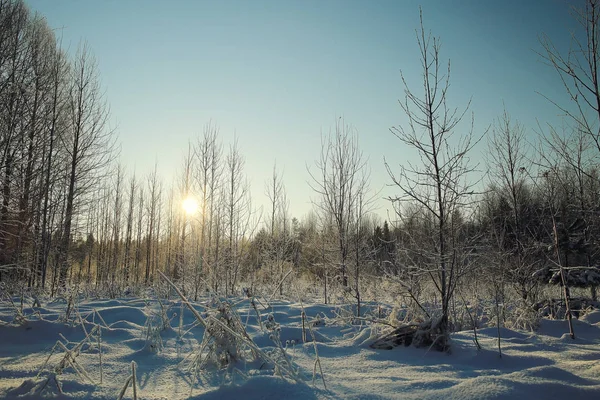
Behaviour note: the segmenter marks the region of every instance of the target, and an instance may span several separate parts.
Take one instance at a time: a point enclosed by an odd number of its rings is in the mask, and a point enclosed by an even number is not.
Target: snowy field
[[[359,399],[567,399],[600,399],[600,311],[594,311],[574,322],[576,340],[569,338],[567,322],[557,320],[544,320],[536,333],[501,329],[503,358],[498,357],[496,328],[479,329],[478,335],[482,350],[476,351],[471,330],[453,334],[452,353],[448,354],[411,347],[399,347],[392,350],[374,350],[369,347],[378,331],[366,322],[361,326],[344,323],[344,309],[327,305],[273,302],[269,308],[257,301],[255,310],[247,299],[240,298],[234,307],[248,335],[242,339],[254,343],[257,349],[242,346],[239,351],[244,357],[224,368],[204,361],[212,346],[201,347],[205,331],[190,311],[174,300],[159,302],[136,299],[84,300],[71,306],[64,299],[30,308],[32,300],[26,300],[22,319],[15,320],[15,308],[9,303],[0,304],[0,398],[26,398],[117,399],[132,372],[132,360],[136,366],[136,395],[142,399]],[[205,301],[193,304],[205,322],[210,320]],[[312,336],[314,337],[324,377],[319,373]],[[303,344],[302,307],[306,312],[305,333],[307,342]],[[131,383],[122,398],[134,398]]]

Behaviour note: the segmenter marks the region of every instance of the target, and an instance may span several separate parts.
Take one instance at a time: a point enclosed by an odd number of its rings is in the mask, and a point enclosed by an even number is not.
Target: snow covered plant
[[[144,326],[145,342],[145,348],[153,352],[158,352],[162,351],[163,347],[163,343],[161,333],[163,331],[163,327],[162,323],[156,315],[152,315],[148,315],[146,322]]]
[[[131,368],[132,372],[130,376],[128,377],[117,398],[118,400],[122,400],[129,386],[131,385],[133,398],[135,400],[137,400],[137,386],[136,369],[137,365],[133,360],[131,363]]]
[[[28,318],[31,314],[27,315],[25,311],[25,305],[27,299],[27,304],[31,304],[31,308],[41,307],[37,292],[32,292],[24,287],[23,286],[15,288],[8,285],[4,282],[0,282],[0,302],[7,301],[10,305],[10,307],[14,313],[12,324],[23,325],[28,321]],[[15,292],[20,293],[18,301],[16,302],[11,293]],[[35,314],[39,317],[39,312],[34,310],[32,314]]]
[[[70,321],[72,325],[76,324],[80,322],[79,314],[78,311],[79,289],[75,287],[65,288],[62,294],[56,297],[55,301],[62,301],[66,303],[64,313],[58,318],[62,321],[66,323]]]
[[[7,288],[7,286],[4,282],[0,282],[0,301],[8,301],[10,304],[12,309],[14,313],[13,323],[16,324],[21,325],[25,323],[26,319],[23,312],[23,296],[21,296],[21,301],[20,306],[16,304],[12,296]]]
[[[46,379],[43,379],[35,385],[34,393],[41,394],[48,389],[50,383],[54,383],[58,392],[62,394],[62,385],[59,378],[67,368],[71,367],[80,379],[88,381],[95,386],[95,382],[91,377],[84,367],[77,360],[78,356],[80,355],[86,344],[88,349],[93,347],[97,342],[99,347],[100,370],[102,365],[101,360],[100,333],[101,327],[96,324],[85,336],[80,342],[74,343],[68,341],[65,337],[61,335],[62,340],[58,340],[38,372],[36,379],[37,379],[46,372]],[[61,350],[64,351],[52,368],[46,369],[53,355]],[[101,378],[102,380],[102,373],[100,373]]]
[[[189,358],[184,360],[187,364],[187,370],[197,376],[205,372],[209,369],[220,370],[226,370],[232,368],[240,361],[252,361],[255,357],[252,350],[248,345],[249,337],[239,316],[227,301],[219,301],[215,307],[207,310],[204,314],[205,332],[199,347],[193,351]]]
[[[369,346],[372,348],[389,350],[400,345],[408,346],[412,345],[421,348],[433,348],[439,351],[450,351],[450,339],[449,334],[441,329],[441,321],[442,317],[438,316],[427,320],[418,324],[413,323],[409,324],[404,324],[390,331],[381,335]]]
[[[521,303],[521,304],[513,308],[512,309],[508,319],[506,322],[506,326],[512,329],[519,329],[531,331],[535,331],[539,328],[541,319],[540,313],[531,306],[530,305]]]
[[[171,319],[176,317],[177,313],[174,313],[170,320],[169,315],[170,306],[165,304],[160,298],[157,299],[158,309],[152,309],[148,301],[146,304],[146,309],[147,319],[143,329],[144,329],[145,341],[146,341],[145,348],[153,352],[160,352],[163,348],[163,343],[161,335],[161,332],[171,328]]]
[[[180,297],[183,303],[195,317],[198,323],[204,330],[200,345],[185,358],[180,364],[189,372],[193,374],[198,378],[202,375],[216,372],[226,378],[232,378],[236,372],[242,376],[247,376],[238,369],[242,366],[263,365],[272,365],[279,376],[299,382],[299,377],[294,369],[289,368],[289,364],[281,363],[266,352],[260,349],[248,334],[240,316],[229,302],[215,298],[202,314],[195,309],[183,293],[163,274],[159,272],[162,278],[171,285]]]
[[[353,324],[358,321],[355,321],[355,313],[353,309],[352,310],[352,305],[346,304],[342,304],[331,310],[333,317],[327,322],[330,324],[335,325],[333,324],[345,325],[349,323]]]
[[[294,365],[291,357],[287,352],[288,347],[292,347],[296,345],[295,340],[288,340],[285,344],[285,348],[281,340],[281,328],[280,324],[276,322],[273,314],[268,314],[266,322],[263,324],[270,338],[276,346],[272,351],[267,352],[277,363],[273,366],[276,373],[281,374],[277,367],[282,364],[286,366],[288,370],[293,372],[296,376],[300,380],[300,369]]]

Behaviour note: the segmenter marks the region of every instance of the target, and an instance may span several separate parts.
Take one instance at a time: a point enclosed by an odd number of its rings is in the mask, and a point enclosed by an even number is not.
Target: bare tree
[[[27,98],[26,89],[26,84],[28,61],[28,46],[26,37],[29,20],[29,12],[23,2],[8,2],[0,9],[2,40],[0,44],[0,166],[0,175],[2,190],[2,202],[0,206],[0,268],[0,280],[6,264],[10,265],[14,256],[14,252],[9,250],[9,242],[16,236],[14,219],[10,214],[11,209],[18,209],[14,201],[16,197],[13,192],[16,171],[18,171],[18,144],[25,133],[21,122],[26,119],[24,104]]]
[[[241,242],[247,230],[249,221],[251,216],[251,204],[249,194],[249,187],[243,172],[244,160],[239,151],[237,139],[234,139],[234,143],[230,145],[230,149],[226,159],[225,171],[227,179],[225,193],[226,220],[228,245],[227,250],[227,260],[225,288],[225,294],[233,293],[235,285],[237,281],[241,260]]]
[[[129,187],[126,223],[124,258],[123,269],[124,269],[123,274],[124,284],[128,285],[131,277],[131,259],[133,240],[134,217],[135,207],[135,199],[137,191],[137,183],[135,173],[130,179]]]
[[[407,126],[394,127],[390,130],[402,143],[417,151],[423,165],[419,166],[410,164],[401,167],[399,173],[394,173],[386,160],[387,171],[394,184],[401,191],[399,195],[390,198],[400,219],[403,212],[403,203],[417,203],[425,212],[423,217],[431,223],[432,232],[428,243],[423,243],[422,252],[424,264],[418,267],[429,276],[441,299],[441,316],[431,328],[439,334],[433,340],[438,349],[449,350],[449,310],[451,299],[464,267],[458,262],[456,242],[458,232],[455,223],[461,207],[466,206],[469,201],[473,184],[467,181],[467,176],[473,169],[468,163],[467,153],[473,148],[472,129],[467,134],[456,137],[455,130],[467,112],[469,105],[462,112],[449,108],[447,103],[450,84],[450,61],[445,69],[440,58],[440,40],[424,30],[422,10],[420,16],[420,28],[415,35],[420,52],[424,93],[421,97],[410,89],[403,75],[402,79],[405,87],[405,99],[399,103],[408,118]]]
[[[183,169],[181,179],[179,183],[180,195],[180,203],[179,210],[182,215],[182,224],[179,254],[177,263],[175,264],[174,277],[176,279],[182,279],[185,283],[187,271],[186,242],[186,229],[189,223],[188,219],[187,210],[183,210],[182,204],[186,201],[191,192],[192,180],[192,161],[193,163],[191,144],[188,144],[188,151],[183,160]]]
[[[543,60],[557,71],[571,104],[563,104],[544,96],[568,117],[573,124],[570,128],[576,135],[580,144],[585,143],[580,139],[582,134],[590,138],[596,149],[600,152],[600,77],[599,64],[600,56],[599,52],[600,38],[600,2],[596,0],[585,0],[585,6],[581,8],[573,7],[571,11],[581,30],[571,34],[571,45],[567,53],[561,53],[546,33],[539,38],[544,51],[539,54]],[[597,179],[581,166],[582,157],[586,152],[584,148],[575,148],[575,153],[569,153],[560,147],[565,144],[554,128],[550,127],[552,139],[555,143],[554,148],[563,161],[574,170],[579,183],[585,178]],[[579,199],[582,213],[586,212],[583,202],[583,192],[580,192]],[[596,297],[594,287],[592,294]],[[583,191],[581,183],[578,187]]]
[[[367,264],[371,256],[367,243],[367,239],[368,231],[367,227],[366,210],[370,202],[366,197],[366,192],[359,192],[356,203],[357,205],[355,210],[353,234],[354,240],[354,282],[353,291],[357,306],[356,313],[357,317],[361,317],[361,268],[366,264]]]
[[[221,225],[222,219],[220,198],[222,193],[222,177],[223,173],[222,146],[218,139],[219,129],[211,123],[204,126],[203,139],[199,139],[194,148],[195,164],[193,174],[196,185],[200,193],[201,208],[200,247],[199,259],[201,272],[205,274],[210,285],[214,291],[218,291],[220,274],[220,243],[222,232]],[[198,279],[195,290],[197,296],[200,280]]]
[[[109,252],[112,213],[110,212],[111,206],[110,188],[106,183],[96,191],[96,201],[98,205],[96,218],[98,218],[96,236],[97,240],[96,253],[96,288],[108,282],[109,272],[110,267]]]
[[[283,181],[283,175],[277,172],[276,164],[274,164],[271,178],[265,183],[265,193],[269,201],[269,237],[263,248],[265,258],[269,267],[269,275],[273,281],[278,286],[280,296],[283,295],[284,286],[283,281],[286,272],[284,270],[286,265],[290,265],[291,253],[293,245],[293,239],[289,227],[289,202],[287,198]],[[277,274],[273,271],[274,267],[277,271]]]
[[[588,134],[595,144],[596,148],[600,151],[600,132],[598,126],[600,122],[600,77],[599,64],[600,56],[599,52],[600,38],[600,0],[585,0],[585,8],[572,7],[572,15],[582,28],[582,32],[576,32],[571,35],[571,47],[565,55],[561,53],[546,34],[541,35],[540,40],[543,50],[540,55],[544,61],[556,70],[571,102],[571,107],[546,97],[551,102],[575,124],[573,128]]]
[[[113,187],[114,198],[112,213],[113,211],[112,222],[112,240],[112,248],[110,254],[110,266],[111,274],[110,278],[113,285],[115,284],[118,276],[118,270],[121,263],[121,248],[120,244],[121,240],[121,234],[123,199],[122,189],[123,185],[123,167],[119,164],[116,168],[116,172]]]
[[[167,212],[166,219],[166,231],[165,268],[165,272],[167,276],[172,276],[173,259],[176,255],[177,241],[178,236],[175,209],[174,205],[175,201],[175,188],[171,186],[168,193],[166,207]]]
[[[16,178],[18,196],[17,233],[14,262],[17,266],[23,262],[28,265],[29,271],[28,283],[31,287],[35,275],[36,255],[39,250],[39,244],[37,228],[39,224],[40,208],[42,192],[40,185],[42,173],[44,147],[46,139],[43,128],[51,103],[49,88],[52,80],[52,61],[57,48],[54,36],[48,27],[45,20],[36,15],[29,23],[26,38],[28,46],[27,55],[27,63],[29,67],[26,72],[28,76],[24,88],[24,97],[25,119],[22,123],[22,132],[17,151],[17,159],[21,167],[17,169]]]
[[[199,271],[197,271],[195,285],[195,299],[197,298],[201,280],[199,276],[202,273],[208,276],[209,270],[209,265],[208,256],[210,253],[212,226],[212,212],[214,208],[215,194],[215,179],[218,178],[218,164],[220,156],[220,146],[217,141],[219,131],[217,127],[209,122],[204,128],[203,137],[197,143],[194,149],[194,155],[196,159],[196,165],[194,171],[194,177],[198,188],[200,192],[201,209],[199,266]]]
[[[52,245],[52,226],[57,207],[56,196],[56,184],[59,168],[55,168],[61,158],[57,150],[57,138],[62,126],[66,125],[66,109],[67,101],[65,80],[68,76],[68,64],[65,56],[58,48],[51,65],[50,101],[46,125],[44,128],[47,139],[44,144],[43,157],[43,165],[41,189],[42,193],[41,217],[41,247],[38,259],[38,272],[41,276],[41,287],[45,286],[46,281],[48,261]]]
[[[72,223],[76,210],[77,202],[97,184],[113,154],[113,145],[114,141],[112,133],[106,126],[108,115],[108,110],[103,98],[99,82],[96,63],[86,45],[81,45],[77,53],[72,69],[69,110],[70,116],[69,133],[61,136],[64,151],[68,156],[68,185],[65,198],[66,202],[60,254],[59,252],[60,277],[59,281],[61,286],[65,285],[69,266],[68,257],[71,240]]]
[[[331,216],[336,232],[338,255],[337,263],[339,267],[340,280],[344,288],[348,288],[348,280],[347,269],[351,246],[352,227],[357,221],[358,211],[362,208],[358,200],[363,199],[368,189],[368,174],[366,160],[358,146],[358,135],[354,128],[344,122],[340,117],[336,122],[334,130],[327,137],[322,139],[322,149],[320,157],[316,164],[317,173],[313,174],[309,169],[311,187],[319,196],[319,200],[314,203],[322,212],[324,218]]]
[[[508,221],[502,221],[503,232],[495,232],[495,243],[501,246],[500,251],[502,255],[509,258],[504,260],[504,264],[508,265],[510,277],[522,299],[527,302],[532,290],[538,285],[538,281],[531,276],[539,266],[527,256],[526,239],[527,221],[525,217],[528,198],[527,178],[531,176],[533,164],[528,158],[529,151],[525,138],[525,131],[522,125],[517,121],[513,122],[508,113],[505,109],[503,115],[496,121],[489,140],[488,165],[493,186],[501,197],[506,195],[510,209],[510,217]]]
[[[282,199],[285,193],[285,189],[283,185],[282,176],[277,171],[276,162],[273,167],[273,172],[271,177],[265,186],[265,192],[269,200],[270,230],[271,236],[275,236],[275,231],[277,223],[277,213],[281,210]]]
[[[144,218],[145,200],[144,187],[140,186],[138,193],[137,209],[136,228],[136,234],[134,258],[134,265],[135,283],[138,284],[141,276],[140,270],[140,266],[142,254],[142,238],[144,223]]]
[[[152,276],[151,274],[154,266],[153,249],[157,237],[154,235],[156,227],[157,217],[159,210],[160,195],[161,191],[160,184],[157,172],[157,163],[155,163],[154,171],[150,175],[147,181],[149,200],[146,204],[147,221],[146,240],[146,260],[144,280],[145,284],[149,283]]]
[[[562,267],[569,268],[572,274],[583,273],[593,275],[598,273],[598,263],[599,245],[596,239],[599,233],[596,207],[598,196],[598,153],[589,134],[579,129],[574,132],[568,127],[563,127],[562,132],[550,126],[550,136],[542,137],[543,145],[539,151],[540,163],[546,172],[544,189],[550,189],[547,195],[559,202],[549,202],[553,225],[553,230],[559,233],[559,239],[554,238],[554,246],[559,245],[555,255]],[[592,299],[597,298],[596,285],[591,279],[589,284]],[[558,271],[562,274],[562,268]]]

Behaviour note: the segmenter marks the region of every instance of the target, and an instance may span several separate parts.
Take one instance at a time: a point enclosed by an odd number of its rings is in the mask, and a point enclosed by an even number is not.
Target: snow
[[[80,300],[67,319],[65,301],[42,302],[42,307],[24,308],[25,323],[14,322],[15,310],[10,304],[0,304],[0,398],[40,398],[36,391],[49,375],[52,368],[46,368],[35,378],[59,339],[71,349],[97,325],[101,325],[102,359],[102,384],[98,347],[89,342],[75,359],[91,377],[93,383],[77,375],[72,366],[67,366],[59,377],[64,394],[60,394],[53,381],[48,384],[43,396],[70,399],[93,399],[116,398],[131,373],[131,362],[135,360],[138,399],[263,399],[280,398],[288,400],[301,399],[518,399],[534,398],[557,399],[600,398],[600,311],[593,311],[574,321],[575,340],[569,338],[567,321],[543,319],[536,333],[501,328],[502,359],[497,352],[497,329],[493,327],[479,329],[477,335],[483,350],[475,349],[472,330],[452,334],[452,353],[448,354],[411,347],[399,347],[392,350],[373,350],[368,346],[382,330],[370,324],[354,325],[335,318],[344,313],[334,306],[274,301],[268,311],[258,305],[264,327],[270,314],[281,329],[280,338],[292,363],[300,369],[301,382],[282,378],[273,370],[257,363],[240,362],[226,373],[209,366],[196,379],[186,371],[183,360],[197,349],[205,332],[203,327],[196,326],[194,316],[177,301],[165,302],[169,327],[159,331],[163,350],[154,351],[147,340],[148,321],[160,321],[161,306],[154,300],[134,299]],[[236,309],[250,337],[263,352],[276,350],[271,333],[261,329],[254,310],[246,299],[236,299]],[[318,369],[314,382],[315,353],[312,341],[302,344],[302,306],[313,329],[327,388],[323,384]],[[56,366],[65,355],[59,348],[49,360],[48,366]],[[204,317],[208,299],[193,304]],[[123,398],[133,398],[131,386]]]

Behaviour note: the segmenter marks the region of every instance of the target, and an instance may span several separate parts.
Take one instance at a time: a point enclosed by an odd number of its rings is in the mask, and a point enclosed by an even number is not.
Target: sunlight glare
[[[198,208],[198,204],[196,200],[195,199],[191,197],[186,197],[182,203],[183,209],[187,215],[191,215],[195,213],[196,212]]]

